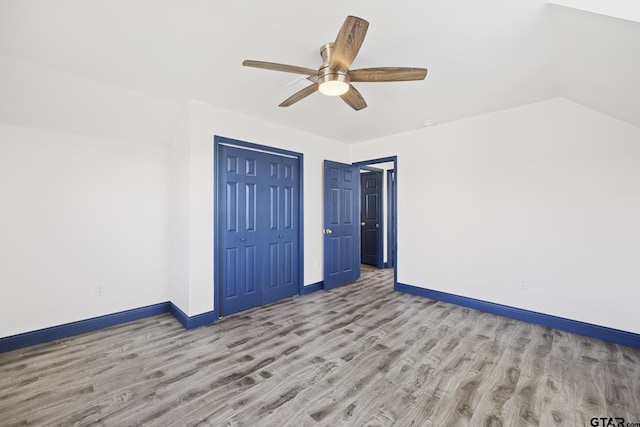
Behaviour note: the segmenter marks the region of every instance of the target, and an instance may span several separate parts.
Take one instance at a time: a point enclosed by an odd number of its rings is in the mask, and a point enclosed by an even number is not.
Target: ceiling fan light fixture
[[[319,90],[323,94],[329,96],[339,96],[345,94],[349,89],[349,83],[343,81],[335,80],[331,80],[320,83]]]
[[[347,74],[345,73],[326,68],[320,71],[323,73],[319,76],[318,83],[319,85],[318,90],[323,94],[329,96],[339,96],[344,94],[349,90],[350,84],[350,80]]]

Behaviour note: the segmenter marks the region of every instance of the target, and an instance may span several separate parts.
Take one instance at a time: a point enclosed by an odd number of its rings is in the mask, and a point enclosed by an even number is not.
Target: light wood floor
[[[640,350],[612,344],[419,297],[393,292],[392,271],[365,270],[360,281],[342,288],[289,299],[222,319],[214,325],[187,331],[169,315],[162,315],[51,343],[0,354],[0,426],[26,425],[189,426],[195,425],[280,426],[528,426],[589,426],[591,417],[624,417],[627,422],[640,422]]]

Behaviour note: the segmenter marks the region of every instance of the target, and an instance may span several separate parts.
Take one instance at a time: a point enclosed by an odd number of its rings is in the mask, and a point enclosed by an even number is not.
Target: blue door
[[[262,152],[221,145],[217,160],[218,174],[218,199],[221,224],[218,228],[220,243],[217,256],[221,257],[220,268],[220,315],[227,315],[297,294],[299,277],[297,260],[299,227],[297,214],[299,207],[298,160]]]
[[[366,264],[373,265],[379,268],[383,267],[383,258],[382,249],[383,245],[382,208],[382,171],[374,171],[370,172],[360,173],[361,187],[361,263]]]
[[[325,160],[324,167],[324,289],[329,289],[356,281],[360,275],[360,260],[359,189],[360,180],[359,175],[359,167]]]
[[[263,182],[265,189],[264,204],[259,201],[261,208],[259,214],[263,222],[265,258],[263,276],[263,304],[271,302],[294,295],[298,293],[298,273],[299,263],[297,259],[298,249],[298,216],[299,196],[297,187],[298,177],[298,163],[295,159],[265,153],[265,178]]]

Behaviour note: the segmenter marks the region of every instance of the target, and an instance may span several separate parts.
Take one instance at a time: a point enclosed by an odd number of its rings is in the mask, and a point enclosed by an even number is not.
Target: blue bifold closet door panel
[[[219,178],[218,182],[220,223],[220,244],[218,256],[222,256],[220,280],[220,314],[226,315],[298,294],[298,240],[299,227],[298,220],[299,198],[298,160],[263,152],[243,149],[222,145],[218,157]]]
[[[299,195],[298,182],[298,166],[297,159],[278,156],[271,154],[264,154],[267,168],[264,181],[265,193],[261,199],[266,199],[260,212],[262,220],[265,254],[264,262],[263,303],[267,303],[297,294],[298,290],[298,274],[299,262],[303,261],[298,259],[298,235],[299,231],[298,220]]]

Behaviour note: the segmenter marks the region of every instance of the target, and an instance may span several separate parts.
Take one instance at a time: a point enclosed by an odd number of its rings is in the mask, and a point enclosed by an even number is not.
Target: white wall
[[[638,333],[640,328],[637,318],[637,289],[640,279],[640,129],[560,98],[352,146],[352,161],[398,154],[398,256],[398,282]],[[521,289],[524,280],[527,290]]]
[[[640,129],[563,99],[556,99],[351,146],[194,101],[186,106],[171,147],[121,141],[117,139],[0,124],[0,283],[3,288],[0,315],[0,337],[170,300],[191,316],[213,310],[213,136],[217,135],[304,153],[304,285],[322,281],[322,159],[349,162],[398,155],[399,204],[398,233],[400,282],[638,333],[635,287],[639,282],[640,222]],[[137,95],[126,93],[123,98],[136,101]],[[96,296],[95,286],[103,287],[103,296]]]
[[[191,123],[190,108],[187,104],[183,111],[170,148],[170,194],[169,217],[170,251],[170,264],[169,268],[170,274],[169,282],[170,300],[173,304],[186,311],[189,305],[189,244],[190,216],[191,154],[190,150],[191,144],[191,135],[190,131]]]
[[[178,268],[181,273],[171,279],[188,285],[188,295],[186,304],[181,300],[178,306],[190,316],[213,310],[213,241],[213,179],[214,175],[213,142],[215,135],[303,153],[304,159],[304,286],[322,281],[322,180],[324,159],[349,162],[349,149],[348,145],[243,115],[193,100],[190,104],[190,136],[186,150],[190,153],[188,161],[172,160],[172,168],[189,176],[182,180],[181,188],[174,193],[172,203],[188,203],[188,227],[183,227],[172,234],[172,241],[188,241],[188,260],[177,261],[183,266]],[[174,147],[174,151],[185,150],[185,139],[175,142],[180,147]],[[173,290],[184,286],[171,284]]]
[[[0,316],[0,336],[6,336],[162,302],[169,300],[168,283],[169,246],[168,227],[168,148],[0,124],[0,285],[2,289]],[[96,295],[96,286],[101,286],[103,295]]]
[[[170,144],[182,106],[173,102],[54,69],[27,61],[10,57],[0,53],[0,123],[5,123],[120,141],[166,146]]]

